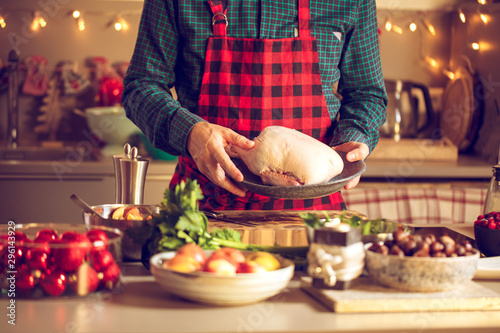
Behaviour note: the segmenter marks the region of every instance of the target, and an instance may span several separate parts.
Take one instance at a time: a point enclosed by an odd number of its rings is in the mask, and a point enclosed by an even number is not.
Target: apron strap
[[[227,28],[228,22],[226,14],[227,8],[225,11],[221,0],[208,0],[211,9],[213,14],[212,19],[213,30],[214,36],[219,37],[223,37],[227,36]]]
[[[299,33],[299,37],[309,37],[311,36],[310,31],[310,27],[309,23],[310,19],[310,15],[309,0],[298,0],[298,13]]]

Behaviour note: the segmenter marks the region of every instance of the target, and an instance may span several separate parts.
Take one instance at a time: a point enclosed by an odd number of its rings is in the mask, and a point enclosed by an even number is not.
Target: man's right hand
[[[243,175],[231,160],[229,155],[225,152],[225,147],[229,145],[235,145],[247,150],[254,146],[254,142],[228,128],[206,122],[198,122],[192,129],[188,137],[187,148],[198,168],[204,175],[216,185],[225,189],[234,194],[241,196],[245,196],[246,191],[237,186],[230,178],[226,176],[226,172],[237,181],[243,181]]]

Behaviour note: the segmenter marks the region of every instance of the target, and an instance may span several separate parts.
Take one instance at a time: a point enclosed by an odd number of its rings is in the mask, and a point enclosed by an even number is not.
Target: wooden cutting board
[[[367,277],[362,276],[356,281],[357,285],[347,290],[328,290],[311,287],[311,277],[301,277],[301,288],[333,312],[342,313],[370,313],[393,312],[450,311],[489,310],[500,310],[500,294],[473,281],[466,284],[457,289],[449,291],[426,293],[406,292],[388,288],[378,285]]]
[[[269,246],[308,246],[307,231],[302,219],[299,214],[306,212],[317,213],[321,218],[325,216],[322,211],[233,211],[219,211],[229,217],[241,221],[255,222],[258,226],[245,226],[224,222],[209,218],[209,231],[213,228],[230,228],[240,231],[242,235],[242,241],[245,243]],[[330,218],[345,212],[339,211],[325,211]],[[362,214],[348,210],[347,214],[353,214],[363,216]]]

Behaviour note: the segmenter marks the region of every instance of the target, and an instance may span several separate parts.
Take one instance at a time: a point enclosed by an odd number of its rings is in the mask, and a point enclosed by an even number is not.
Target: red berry
[[[482,220],[484,217],[484,215],[478,215],[477,220]]]
[[[65,291],[66,287],[66,274],[59,272],[52,272],[50,273],[46,272],[41,275],[39,284],[45,293],[50,296],[59,296]]]
[[[29,267],[25,265],[21,265],[17,270],[17,275],[16,273],[15,281],[16,291],[19,291],[21,294],[26,295],[30,293],[34,288],[35,284],[34,279],[34,277]]]
[[[101,251],[92,251],[91,254],[91,259],[94,267],[98,272],[102,272],[103,271],[112,264],[114,263],[114,259],[112,255],[109,251],[105,250]]]
[[[39,231],[38,231],[35,237],[35,242],[38,241],[45,241],[47,242],[52,240],[57,239],[57,233],[55,230],[51,229],[43,229]]]
[[[59,240],[55,240],[49,243],[52,247],[52,256],[55,266],[65,272],[70,272],[74,271],[81,265],[85,258],[87,251],[86,249],[81,247],[81,243],[74,241]]]
[[[47,270],[47,266],[49,261],[49,256],[47,252],[46,252],[42,249],[32,248],[27,251],[26,256],[26,262],[32,270],[33,269],[43,271]]]
[[[493,221],[490,221],[488,225],[488,229],[496,229],[497,225],[498,224]]]
[[[107,235],[103,230],[97,229],[92,229],[87,232],[86,235],[92,244],[92,248],[96,250],[105,250],[107,247],[107,243],[109,239]]]
[[[120,270],[119,266],[115,263],[113,263],[103,271],[103,276],[101,280],[102,285],[103,284],[105,288],[109,289],[113,289],[113,288],[118,281],[120,276]]]
[[[98,275],[95,269],[91,267],[88,263],[86,263],[81,265],[74,276],[69,279],[69,284],[72,291],[79,295],[83,296],[93,292],[97,289],[99,282]]]
[[[476,226],[480,226],[480,225],[482,221],[479,219],[475,221],[474,222],[475,227]]]

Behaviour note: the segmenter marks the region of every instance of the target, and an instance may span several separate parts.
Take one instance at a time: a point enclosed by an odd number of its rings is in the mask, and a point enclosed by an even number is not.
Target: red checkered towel
[[[365,214],[371,219],[384,218],[400,223],[413,224],[472,224],[482,212],[487,190],[479,189],[453,188],[449,189],[435,188],[395,188],[393,189],[354,189],[342,192],[345,201],[348,209]]]

